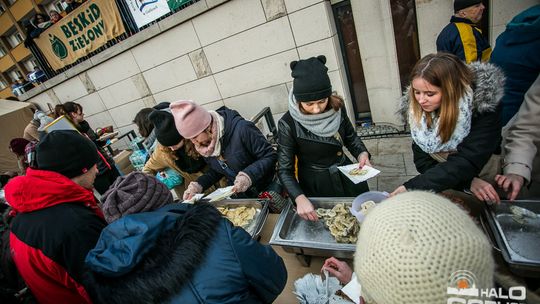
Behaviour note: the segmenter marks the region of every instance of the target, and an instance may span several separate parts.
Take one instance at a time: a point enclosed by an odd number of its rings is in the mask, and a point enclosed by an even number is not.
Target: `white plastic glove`
[[[251,178],[245,173],[241,171],[240,171],[235,178],[233,190],[236,193],[242,193],[248,190],[249,188],[252,184]]]
[[[183,200],[190,200],[195,194],[200,193],[204,190],[203,189],[201,185],[199,183],[195,182],[190,182],[190,183],[183,195]]]

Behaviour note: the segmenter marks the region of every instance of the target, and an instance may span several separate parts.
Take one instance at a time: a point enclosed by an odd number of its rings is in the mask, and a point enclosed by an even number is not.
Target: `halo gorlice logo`
[[[501,303],[514,304],[525,304],[526,296],[526,289],[522,286],[510,287],[507,292],[500,288],[479,289],[476,284],[477,280],[475,275],[471,272],[466,270],[459,270],[453,273],[452,273],[448,281],[447,293],[448,297],[447,304],[497,304]],[[504,302],[498,301],[500,300],[504,300]]]
[[[58,37],[54,36],[51,34],[49,34],[49,40],[51,44],[51,48],[52,48],[54,54],[61,60],[67,57],[68,53],[67,47],[65,45]]]

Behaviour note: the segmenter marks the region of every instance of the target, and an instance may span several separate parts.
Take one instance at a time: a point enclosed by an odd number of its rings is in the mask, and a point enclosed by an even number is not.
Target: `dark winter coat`
[[[10,246],[14,262],[20,274],[33,294],[40,303],[91,303],[87,293],[81,283],[85,257],[89,250],[94,247],[102,230],[106,225],[103,215],[96,202],[92,191],[83,188],[64,176],[55,172],[28,168],[26,176],[17,177],[9,182],[5,189],[6,199],[17,213],[12,222],[10,238]]]
[[[341,141],[334,137],[321,137],[314,134],[293,119],[288,111],[278,122],[279,135],[278,144],[278,176],[293,200],[300,195],[304,194],[309,197],[352,197],[369,190],[366,182],[354,184],[336,168],[353,163],[343,152],[344,145],[356,159],[361,152],[367,152],[366,148],[356,133],[344,110],[342,110],[341,124],[338,131]],[[298,158],[298,182],[295,177],[295,158]]]
[[[476,61],[488,61],[491,53],[491,48],[488,41],[482,34],[479,28],[471,21],[469,19],[452,16],[450,22],[441,32],[437,38],[436,44],[438,52],[445,52],[453,54],[457,56],[466,63],[470,63]]]
[[[438,162],[413,142],[412,147],[416,169],[421,174],[404,183],[407,190],[417,189],[422,190],[430,190],[438,192],[448,189],[454,189],[459,190],[468,189],[473,178],[478,175],[493,153],[500,148],[501,135],[500,110],[500,100],[503,94],[504,77],[501,70],[490,64],[476,62],[469,65],[475,76],[473,84],[472,118],[470,132],[457,147],[457,152],[450,154],[445,162]],[[400,114],[405,121],[407,120],[410,91],[409,87],[401,99]]]
[[[275,166],[277,155],[275,151],[258,128],[251,122],[244,119],[237,111],[229,109],[225,107],[222,107],[216,112],[224,118],[224,131],[221,141],[221,157],[225,158],[223,164],[215,157],[211,157],[205,158],[210,168],[205,174],[198,178],[197,182],[205,189],[216,183],[224,176],[225,176],[229,185],[232,185],[238,172],[242,171],[250,177],[252,184],[249,195],[255,195],[265,190],[272,180],[275,174]]]
[[[283,261],[269,245],[262,245],[257,242],[242,228],[235,227],[212,206],[205,204],[192,205],[186,204],[171,204],[155,211],[125,216],[112,223],[104,230],[95,249],[90,252],[87,258],[87,264],[92,271],[88,273],[85,282],[94,303],[271,303],[282,292],[287,280],[287,274]]]
[[[490,62],[498,66],[502,69],[506,76],[505,91],[501,102],[502,106],[502,126],[506,125],[509,120],[517,113],[523,101],[525,94],[540,73],[540,5],[536,5],[519,14],[508,23],[505,31],[497,38],[496,45],[491,58]]]

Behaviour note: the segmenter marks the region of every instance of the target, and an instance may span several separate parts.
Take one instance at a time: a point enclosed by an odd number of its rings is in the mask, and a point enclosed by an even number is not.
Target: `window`
[[[9,5],[15,4],[14,3],[18,0],[9,0],[7,1]]]
[[[0,46],[0,57],[2,57],[6,55],[7,53],[3,46]]]
[[[0,3],[0,15],[1,15],[5,12],[5,8],[4,8],[3,4]]]
[[[28,71],[33,71],[34,69],[34,67],[38,66],[38,65],[37,61],[33,58],[30,59],[25,61],[24,60],[23,64]]]
[[[10,35],[8,38],[9,43],[12,48],[16,47],[18,45],[24,40],[22,36],[19,32],[15,32],[15,33]]]
[[[13,82],[14,82],[20,78],[24,78],[22,73],[17,69],[14,69],[8,72],[8,73]]]
[[[4,80],[0,78],[0,90],[1,90],[5,89],[8,85]]]

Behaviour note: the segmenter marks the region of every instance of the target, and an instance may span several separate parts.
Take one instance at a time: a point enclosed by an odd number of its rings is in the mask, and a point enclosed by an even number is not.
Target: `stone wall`
[[[289,63],[293,60],[324,54],[327,58],[327,64],[334,90],[343,95],[345,91],[339,46],[329,1],[309,0],[235,0],[231,1],[201,1],[149,28],[106,51],[112,54],[101,54],[74,68],[82,71],[75,75],[60,75],[45,83],[38,94],[27,99],[45,108],[49,104],[72,101],[82,104],[87,121],[94,127],[112,124],[121,133],[136,128],[132,122],[135,115],[141,108],[150,107],[160,102],[191,99],[209,109],[215,109],[224,105],[237,110],[246,118],[250,118],[266,106],[270,107],[277,120],[287,109],[288,92],[291,82]],[[178,19],[191,11],[199,14],[187,20]],[[347,108],[351,103],[347,100]]]
[[[237,110],[246,118],[250,118],[266,106],[270,107],[277,121],[287,109],[287,98],[291,83],[289,61],[325,54],[334,90],[345,97],[349,117],[354,117],[331,5],[340,1],[306,0],[203,0],[171,16],[46,82],[22,97],[46,109],[48,104],[54,105],[72,100],[83,105],[87,120],[94,127],[112,125],[122,133],[136,128],[131,121],[141,108],[150,107],[160,102],[191,99],[209,109],[215,109],[224,105]],[[396,101],[401,94],[393,27],[391,17],[390,0],[374,1],[351,0],[373,121],[377,123],[399,124],[395,117]],[[452,13],[452,0],[416,0],[420,48],[422,56],[435,51],[435,40],[439,32],[447,23]],[[509,1],[491,0],[492,40],[504,29],[504,25],[514,15],[537,2],[537,0]]]

